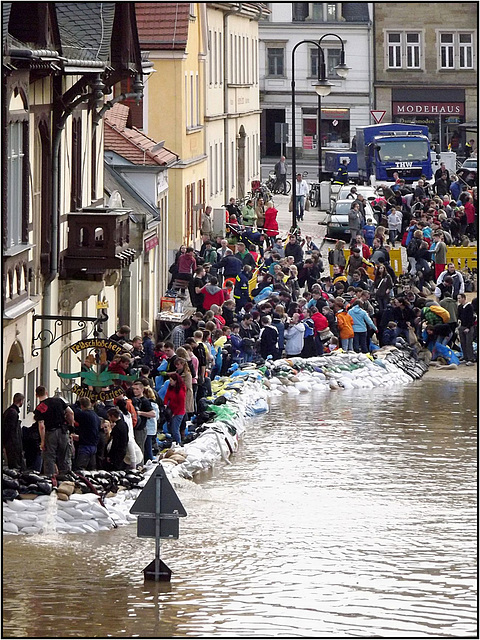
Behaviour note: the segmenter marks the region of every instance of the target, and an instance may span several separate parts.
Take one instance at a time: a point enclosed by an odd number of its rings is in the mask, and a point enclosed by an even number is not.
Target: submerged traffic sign
[[[130,510],[132,514],[154,517],[158,515],[161,518],[176,518],[188,516],[186,511],[172,486],[169,481],[161,464],[159,464],[156,470],[151,476]],[[161,479],[160,488],[160,511],[158,512],[156,507],[157,503],[156,489],[157,479]]]

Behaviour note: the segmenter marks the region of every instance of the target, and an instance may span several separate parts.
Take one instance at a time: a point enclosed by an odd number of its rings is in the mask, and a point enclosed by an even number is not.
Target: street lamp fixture
[[[333,85],[327,80],[318,80],[312,85],[316,92],[318,96],[323,97],[325,97],[330,94]]]

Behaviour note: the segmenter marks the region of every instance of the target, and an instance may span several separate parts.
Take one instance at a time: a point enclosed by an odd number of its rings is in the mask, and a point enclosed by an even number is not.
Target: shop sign
[[[144,241],[144,249],[145,253],[149,252],[151,250],[155,247],[159,245],[159,240],[157,235],[154,235]]]
[[[439,103],[419,102],[415,103],[403,102],[393,102],[393,115],[431,115],[464,116],[464,103]]]
[[[79,397],[88,397],[92,402],[110,400],[123,395],[125,391],[118,384],[118,380],[132,382],[136,380],[139,376],[129,376],[116,373],[106,370],[98,372],[93,368],[99,365],[93,365],[89,370],[71,373],[64,373],[57,371],[57,375],[63,380],[73,380],[79,377],[82,381],[83,385],[75,383],[70,390]],[[68,347],[76,354],[85,350],[96,350],[103,349],[112,351],[117,355],[123,351],[123,346],[113,340],[102,338],[92,338],[90,339],[81,340]]]

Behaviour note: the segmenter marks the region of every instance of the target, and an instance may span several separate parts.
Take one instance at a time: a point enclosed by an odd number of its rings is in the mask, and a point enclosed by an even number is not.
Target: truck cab
[[[386,124],[357,128],[357,152],[359,181],[368,182],[373,186],[378,183],[395,181],[395,174],[410,184],[417,181],[423,174],[429,181],[432,177],[431,153],[427,127],[422,126],[399,124]]]

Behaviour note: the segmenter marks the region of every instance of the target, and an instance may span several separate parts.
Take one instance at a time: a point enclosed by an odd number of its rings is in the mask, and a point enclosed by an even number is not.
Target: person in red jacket
[[[218,286],[218,281],[216,277],[211,277],[210,282],[208,283],[200,289],[196,289],[196,293],[203,294],[203,307],[206,312],[211,309],[212,305],[222,306],[226,299],[224,290]]]
[[[181,444],[180,427],[186,412],[186,389],[185,384],[181,376],[177,373],[173,373],[170,377],[169,384],[164,400],[164,405],[171,410],[172,416],[169,427],[170,433],[177,444]]]
[[[319,311],[317,306],[313,306],[307,310],[309,311],[310,317],[314,324],[314,340],[318,356],[323,355],[324,352],[321,334],[323,332],[329,328],[328,321],[324,314]]]
[[[178,280],[184,280],[190,282],[197,267],[194,251],[193,247],[187,247],[186,252],[180,255],[177,262],[178,270]]]
[[[266,206],[265,215],[265,220],[264,227],[266,235],[271,246],[273,246],[274,241],[278,234],[278,223],[277,218],[278,210],[274,207],[273,202],[269,201]]]
[[[474,240],[476,236],[475,225],[475,219],[476,213],[475,208],[473,202],[472,196],[469,196],[468,200],[465,203],[464,208],[467,224],[466,233],[470,240]]]

